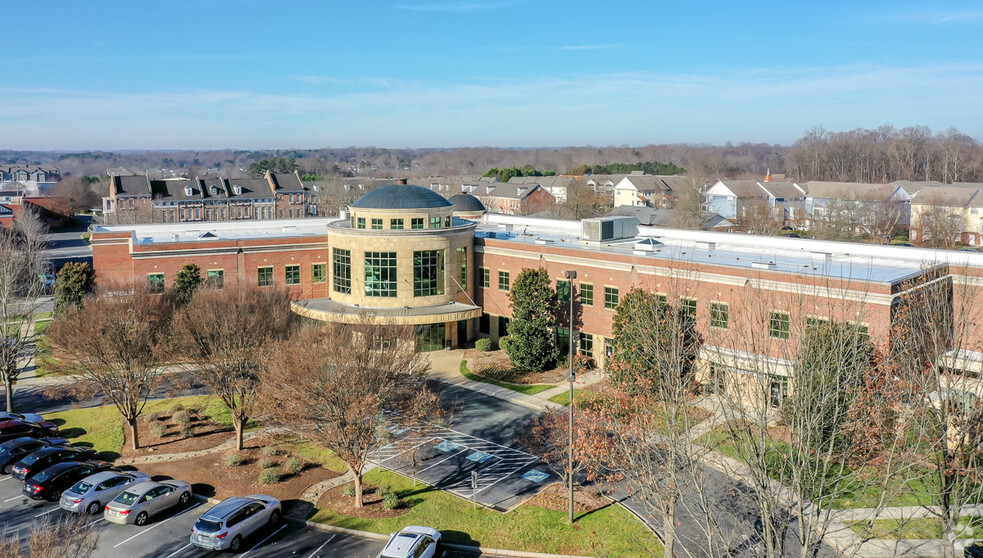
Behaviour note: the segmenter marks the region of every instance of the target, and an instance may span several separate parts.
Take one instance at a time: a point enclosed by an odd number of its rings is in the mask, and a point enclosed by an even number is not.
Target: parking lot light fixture
[[[573,418],[574,408],[574,384],[575,380],[574,365],[574,316],[573,311],[574,289],[574,280],[577,276],[577,271],[565,271],[565,277],[569,286],[569,320],[568,353],[569,372],[568,379],[570,387],[570,394],[568,406],[569,425],[568,470],[569,496],[569,523],[574,524],[574,493],[573,436],[574,422]]]

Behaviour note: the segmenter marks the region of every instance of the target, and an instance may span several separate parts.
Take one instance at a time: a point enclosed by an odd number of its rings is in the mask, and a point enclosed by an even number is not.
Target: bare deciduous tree
[[[394,326],[331,324],[321,328],[306,327],[278,347],[263,378],[269,420],[310,438],[314,442],[330,449],[346,464],[355,478],[356,506],[362,507],[362,473],[375,451],[388,442],[388,427],[394,424],[412,426],[437,418],[441,415],[438,396],[426,388],[422,372],[425,365],[415,351],[412,329]]]
[[[207,288],[200,290],[191,303],[182,307],[176,322],[177,331],[175,352],[186,354],[193,364],[194,377],[206,385],[212,393],[218,396],[230,411],[236,434],[236,449],[243,450],[243,430],[246,422],[254,413],[261,370],[270,357],[269,353],[274,343],[288,337],[296,315],[290,309],[290,294],[280,289],[249,287],[236,283],[221,290]]]
[[[21,541],[19,537],[6,533],[0,540],[0,556],[7,558],[88,558],[95,553],[98,541],[98,533],[95,529],[95,522],[91,522],[86,515],[80,514],[75,516],[54,520],[48,515],[34,521],[27,535],[26,541]]]
[[[44,267],[45,227],[32,211],[26,209],[15,222],[13,229],[0,229],[0,328],[0,378],[3,382],[6,394],[6,408],[8,412],[14,412],[13,385],[23,368],[26,353],[35,339],[33,324],[34,315],[40,307],[45,290]]]
[[[95,393],[99,391],[116,406],[129,427],[132,449],[140,448],[137,421],[153,391],[159,387],[168,356],[172,309],[163,296],[150,294],[146,286],[138,285],[103,285],[97,295],[86,299],[81,308],[70,308],[59,315],[46,332],[55,352],[64,358],[61,366],[81,379],[75,388],[81,392]]]

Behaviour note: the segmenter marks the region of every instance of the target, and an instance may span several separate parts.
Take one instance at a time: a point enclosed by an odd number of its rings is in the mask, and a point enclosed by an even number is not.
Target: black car
[[[106,462],[89,462],[68,461],[55,464],[39,472],[26,481],[22,492],[31,499],[40,499],[59,500],[63,491],[69,488],[81,479],[96,473],[110,468],[110,464]]]
[[[20,480],[24,480],[53,465],[60,462],[85,460],[94,457],[96,453],[94,449],[72,446],[65,447],[55,447],[43,448],[32,453],[15,463],[12,469],[12,476]]]
[[[983,558],[983,542],[979,541],[974,542],[969,544],[964,547],[964,558]]]
[[[20,437],[6,442],[0,443],[0,473],[5,474],[9,474],[14,463],[20,460],[31,453],[43,448],[54,446],[65,446],[70,442],[64,438],[42,438]]]
[[[0,422],[0,442],[4,442],[19,437],[35,437],[37,438],[56,435],[58,432],[58,428],[55,424],[48,422],[37,423],[15,419],[5,419]]]

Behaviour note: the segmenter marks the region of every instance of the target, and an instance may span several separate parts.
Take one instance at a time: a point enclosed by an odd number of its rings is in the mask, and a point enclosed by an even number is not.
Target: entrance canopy
[[[298,314],[319,321],[343,323],[371,323],[391,325],[414,325],[437,324],[477,318],[481,316],[483,310],[477,306],[456,302],[425,306],[409,307],[369,307],[342,303],[329,298],[319,298],[294,301],[291,309]]]

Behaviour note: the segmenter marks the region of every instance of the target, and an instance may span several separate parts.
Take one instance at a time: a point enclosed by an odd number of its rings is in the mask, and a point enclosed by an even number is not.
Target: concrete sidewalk
[[[507,388],[488,383],[470,380],[460,373],[460,365],[464,357],[465,350],[461,349],[452,350],[436,351],[428,353],[430,360],[430,368],[427,374],[435,379],[487,395],[540,411],[563,408],[563,406],[549,401],[545,398],[523,394]]]

